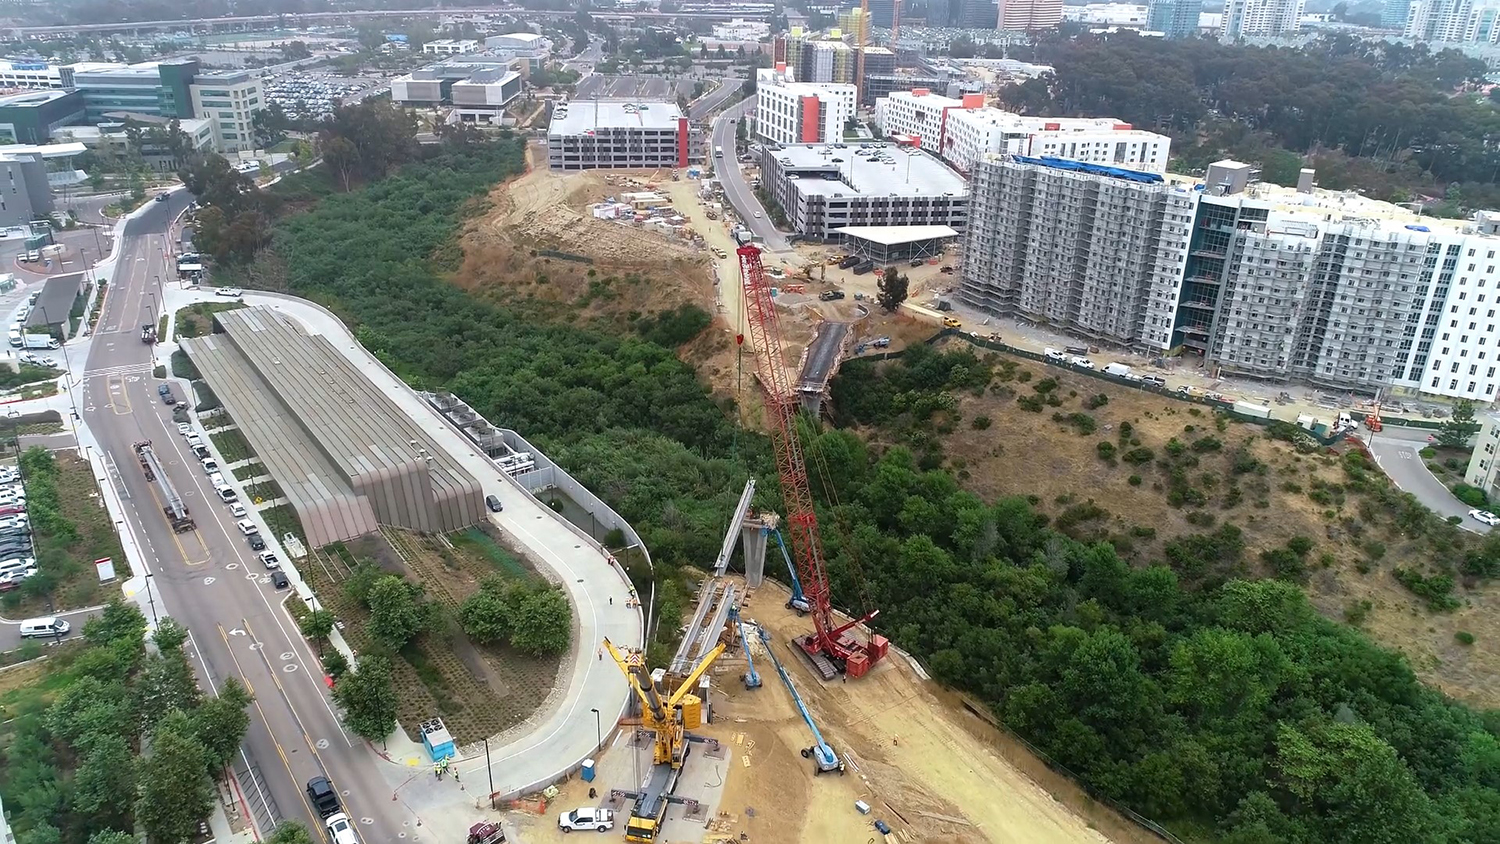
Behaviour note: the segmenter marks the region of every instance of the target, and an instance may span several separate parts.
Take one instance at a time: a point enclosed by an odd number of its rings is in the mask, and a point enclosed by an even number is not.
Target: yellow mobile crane
[[[643,653],[635,650],[623,655],[606,637],[604,644],[642,703],[642,727],[655,733],[652,770],[640,791],[615,791],[616,796],[633,799],[635,803],[626,825],[625,840],[633,842],[652,842],[656,840],[667,805],[672,802],[691,803],[696,802],[675,797],[673,793],[691,741],[705,741],[689,734],[685,730],[696,728],[702,724],[702,701],[690,692],[700,677],[725,650],[723,643],[716,646],[669,696],[661,686],[666,670],[647,671]]]

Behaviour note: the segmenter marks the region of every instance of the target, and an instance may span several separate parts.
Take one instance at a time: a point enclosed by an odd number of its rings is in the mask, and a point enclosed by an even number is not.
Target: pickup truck
[[[559,820],[559,828],[566,832],[577,830],[586,830],[604,832],[612,828],[614,824],[614,810],[602,808],[581,808],[560,814]]]

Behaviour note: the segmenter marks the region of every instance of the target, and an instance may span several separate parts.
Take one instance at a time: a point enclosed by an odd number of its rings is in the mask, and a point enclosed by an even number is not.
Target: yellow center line
[[[244,684],[260,717],[293,784],[297,784],[297,779],[290,767],[285,751],[277,740],[274,732],[254,691],[253,686],[241,667],[227,633],[221,624],[215,624],[226,646],[237,673]]]
[[[296,721],[305,743],[318,763],[320,769],[334,788],[335,792],[339,791],[337,784],[329,771],[316,746],[308,734],[305,726],[280,681],[278,673],[266,654],[263,642],[258,650],[276,687],[282,694],[284,702]],[[260,642],[247,619],[242,618],[242,622],[250,640],[254,642]],[[346,815],[350,813],[347,799],[341,799],[341,805]],[[326,841],[327,839],[326,830],[319,830]],[[359,831],[354,827],[357,838]],[[290,643],[294,648],[296,643]]]

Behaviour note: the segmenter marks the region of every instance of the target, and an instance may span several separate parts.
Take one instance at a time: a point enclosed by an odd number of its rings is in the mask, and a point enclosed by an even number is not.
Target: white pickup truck
[[[568,812],[562,813],[559,818],[559,828],[565,832],[581,830],[604,832],[613,828],[614,822],[614,810],[601,808],[581,808]]]

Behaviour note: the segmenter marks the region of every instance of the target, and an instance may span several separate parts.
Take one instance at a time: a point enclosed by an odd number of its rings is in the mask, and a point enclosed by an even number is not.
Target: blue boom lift
[[[789,691],[799,712],[813,735],[815,742],[813,746],[801,749],[801,756],[814,760],[816,766],[815,773],[827,773],[832,772],[845,773],[845,766],[831,747],[823,738],[811,715],[788,673],[772,648],[769,633],[763,628],[758,628],[760,636],[765,645],[765,649],[783,682]]]
[[[746,689],[756,689],[762,685],[762,681],[754,665],[753,661],[751,641],[746,623],[741,616],[737,605],[730,610],[730,620],[737,626],[747,661],[747,671],[742,678]]]
[[[788,570],[791,581],[792,596],[786,604],[787,608],[795,610],[801,615],[805,615],[811,611],[811,606],[805,597],[795,567],[790,558],[787,546],[779,530],[774,528],[770,530],[774,536],[780,549]]]

